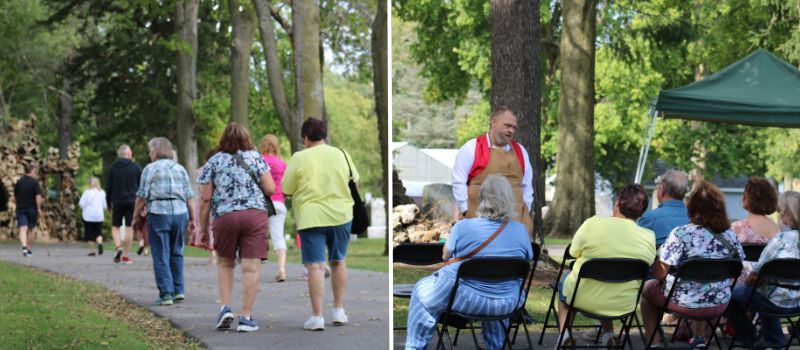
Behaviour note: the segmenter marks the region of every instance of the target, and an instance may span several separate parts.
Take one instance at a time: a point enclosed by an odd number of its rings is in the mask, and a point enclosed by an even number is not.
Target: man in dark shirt
[[[125,227],[131,227],[135,200],[142,171],[139,165],[132,161],[132,149],[127,145],[122,145],[118,150],[118,159],[110,167],[105,184],[105,189],[108,209],[112,212],[112,235],[115,245],[114,262],[133,263],[129,258],[129,252],[132,244],[133,228],[128,235],[125,229],[121,230],[124,237],[124,244],[121,243],[120,230],[124,217]]]
[[[14,195],[16,203],[16,217],[19,230],[19,236],[22,249],[22,253],[24,257],[32,256],[32,252],[29,248],[28,243],[32,243],[35,238],[35,230],[38,214],[41,213],[41,206],[43,199],[42,194],[42,190],[36,178],[36,170],[34,166],[30,164],[24,164],[25,175],[14,185]],[[27,235],[30,231],[30,236]]]

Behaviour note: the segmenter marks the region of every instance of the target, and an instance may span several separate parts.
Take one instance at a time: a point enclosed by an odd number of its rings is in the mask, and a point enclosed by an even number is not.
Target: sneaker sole
[[[259,329],[258,326],[252,326],[242,325],[238,325],[236,330],[238,331],[236,332],[250,332],[255,331]]]
[[[113,259],[113,260],[115,263],[119,263],[121,260],[122,255],[122,251],[118,251],[115,255]]]
[[[164,306],[169,306],[174,304],[173,301],[164,301],[155,305]]]
[[[324,327],[312,328],[308,328],[304,327],[305,330],[312,331],[324,331],[325,329]]]
[[[216,328],[218,330],[229,329],[231,324],[234,319],[234,317],[232,313],[228,312],[228,313],[224,314],[220,321],[217,323]]]
[[[348,320],[343,321],[339,321],[335,320],[332,322],[334,326],[342,326],[346,324],[347,324]]]

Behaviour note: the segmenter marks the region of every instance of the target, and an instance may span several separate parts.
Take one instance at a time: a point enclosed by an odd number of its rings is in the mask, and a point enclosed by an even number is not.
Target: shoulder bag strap
[[[255,184],[263,194],[263,190],[261,188],[260,183],[257,178],[255,173],[252,170],[250,166],[246,163],[241,155],[237,153],[235,153],[232,155],[237,162],[239,166],[243,168],[248,174]]]
[[[340,147],[339,149],[343,154],[346,160],[348,167],[349,175],[349,177],[352,181],[353,176],[352,175],[352,170],[350,166],[349,160],[346,153]]]
[[[467,254],[462,256],[451,259],[445,262],[442,266],[446,266],[457,262],[465,260],[470,258],[479,252],[484,248],[498,236],[503,230],[510,221],[506,220],[501,225],[488,239],[479,246]]]
[[[725,246],[725,248],[729,251],[730,257],[735,258],[739,258],[739,253],[737,249],[736,250],[733,244],[724,237],[724,233],[718,233],[720,234],[714,233],[712,231],[712,236]]]

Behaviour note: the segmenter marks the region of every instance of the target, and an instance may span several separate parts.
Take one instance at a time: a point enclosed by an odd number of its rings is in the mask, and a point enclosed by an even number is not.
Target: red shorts
[[[213,221],[212,228],[215,246],[218,255],[225,258],[236,259],[238,250],[240,258],[247,258],[266,259],[268,252],[268,216],[265,211],[256,209],[247,209],[249,210],[236,211],[224,214]]]
[[[688,317],[702,319],[711,318],[722,315],[726,310],[728,303],[713,307],[701,308],[687,308],[674,303],[673,301],[670,301],[667,308],[670,312],[674,312]],[[645,298],[658,308],[662,308],[666,300],[666,297],[662,290],[662,281],[653,279],[645,282],[642,295]]]

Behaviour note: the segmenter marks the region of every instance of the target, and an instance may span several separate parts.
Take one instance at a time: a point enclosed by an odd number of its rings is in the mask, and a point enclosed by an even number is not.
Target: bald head
[[[490,133],[492,137],[492,141],[495,146],[504,146],[510,143],[513,139],[517,126],[517,119],[515,113],[510,108],[502,106],[492,112],[490,122]]]
[[[117,153],[119,158],[130,159],[132,158],[132,152],[131,148],[127,145],[123,145],[118,148],[118,149]]]

